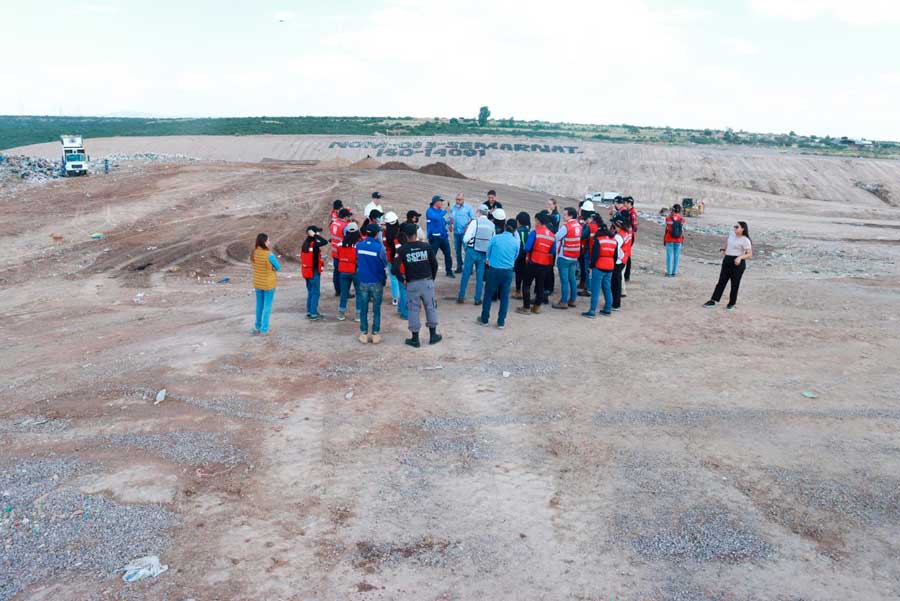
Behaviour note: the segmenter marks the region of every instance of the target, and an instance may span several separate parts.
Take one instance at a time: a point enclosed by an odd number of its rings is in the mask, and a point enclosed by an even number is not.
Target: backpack
[[[672,223],[670,225],[670,237],[675,238],[679,238],[683,236],[683,223],[681,220],[677,220],[673,219]]]

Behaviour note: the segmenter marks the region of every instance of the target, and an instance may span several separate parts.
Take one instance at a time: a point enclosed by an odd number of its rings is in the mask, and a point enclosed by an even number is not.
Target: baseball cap
[[[375,191],[377,192],[373,192],[371,196],[374,199],[378,199],[382,198],[382,195],[379,193],[381,192]]]
[[[506,216],[505,211],[501,208],[495,208],[491,214],[491,215],[495,221],[506,221]]]
[[[408,222],[401,225],[401,232],[408,236],[416,235],[418,229],[416,225]]]
[[[348,217],[353,215],[351,214],[353,214],[351,210],[347,208],[341,208],[338,214],[339,217],[342,218]]]
[[[366,234],[370,236],[375,236],[379,233],[380,229],[378,225],[374,223],[369,223],[365,229]]]
[[[409,219],[413,217],[421,217],[421,214],[414,210],[409,210],[406,215],[407,219]]]
[[[430,204],[432,205],[439,201],[443,201],[444,199],[439,195],[434,195],[431,200],[431,202]]]

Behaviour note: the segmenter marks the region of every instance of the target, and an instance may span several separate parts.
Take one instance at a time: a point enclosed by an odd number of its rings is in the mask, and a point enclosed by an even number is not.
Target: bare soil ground
[[[439,303],[442,344],[415,350],[401,344],[408,331],[388,302],[384,307],[383,345],[357,343],[358,324],[333,320],[336,304],[325,273],[322,323],[304,319],[305,288],[294,258],[308,222],[324,225],[332,198],[342,198],[359,208],[377,188],[391,210],[421,209],[433,193],[481,198],[493,186],[506,208],[535,213],[548,194],[480,181],[442,178],[404,171],[325,169],[296,163],[125,164],[115,173],[21,188],[0,199],[0,466],[0,598],[59,600],[106,599],[357,599],[886,600],[900,597],[900,280],[897,211],[875,199],[868,206],[818,201],[796,207],[774,192],[764,208],[752,200],[717,203],[689,229],[679,278],[664,278],[660,227],[644,220],[635,249],[636,270],[619,314],[590,321],[571,310],[524,316],[511,313],[505,331],[477,326],[473,304]],[[738,310],[702,309],[718,274],[717,250],[731,221],[749,213],[757,254],[744,279]],[[250,337],[253,307],[247,251],[258,230],[272,235],[283,260],[269,338]],[[158,554],[170,570],[154,579],[126,585],[112,570],[144,554]],[[455,296],[459,280],[438,277],[440,298]]]

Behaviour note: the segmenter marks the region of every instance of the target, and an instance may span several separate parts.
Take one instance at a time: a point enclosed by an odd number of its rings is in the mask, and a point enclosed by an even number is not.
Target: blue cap
[[[441,195],[436,195],[432,197],[431,201],[431,205],[432,205],[439,201],[443,201],[444,200]]]

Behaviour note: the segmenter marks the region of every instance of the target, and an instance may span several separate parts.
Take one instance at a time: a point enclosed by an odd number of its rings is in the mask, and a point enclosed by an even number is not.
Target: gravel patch
[[[232,465],[246,461],[247,457],[246,453],[235,448],[226,436],[220,433],[200,432],[173,432],[171,433],[131,433],[108,436],[109,446],[137,448],[157,453],[177,463],[191,465],[226,464]]]
[[[118,568],[136,557],[164,552],[169,542],[164,530],[178,524],[177,516],[156,505],[121,505],[105,498],[85,495],[73,490],[58,488],[63,481],[87,469],[85,465],[71,458],[45,458],[20,462],[13,466],[4,466],[0,475],[0,487],[3,497],[0,513],[0,543],[4,549],[0,561],[0,601],[8,601],[29,585],[71,571],[92,573],[103,579],[113,576]]]
[[[798,410],[794,411],[751,409],[725,409],[709,407],[683,409],[673,408],[642,410],[599,411],[593,414],[593,423],[597,426],[610,426],[633,425],[700,427],[712,422],[726,421],[744,425],[760,423],[777,419],[804,418],[821,419],[870,419],[896,421],[900,419],[900,410],[886,409],[846,409],[824,410]]]
[[[482,416],[437,416],[429,417],[413,423],[413,425],[427,432],[441,432],[498,426],[515,425],[548,424],[562,419],[562,415],[555,413],[543,413],[531,415],[504,415]]]
[[[11,433],[59,433],[69,428],[71,421],[66,419],[53,419],[43,416],[25,416],[16,418],[0,420],[0,432]]]
[[[773,547],[750,528],[736,519],[731,513],[717,506],[695,506],[680,514],[655,516],[651,521],[642,521],[638,527],[642,533],[628,538],[632,547],[643,559],[659,560],[707,562],[714,561],[733,563],[767,559],[773,554]]]
[[[429,536],[425,536],[419,539],[403,542],[382,542],[362,541],[356,543],[353,562],[356,567],[371,570],[379,570],[384,566],[395,566],[402,563],[413,565],[420,568],[440,568],[449,569],[470,566],[481,572],[488,573],[496,569],[502,562],[497,553],[497,541],[489,537],[474,538],[465,541],[437,539]]]
[[[229,397],[218,399],[203,399],[180,395],[167,391],[166,401],[180,401],[203,409],[238,418],[270,422],[277,422],[278,418],[258,412],[259,407],[265,403],[258,401]],[[144,400],[152,400],[160,389],[142,386],[140,387],[126,387],[126,393],[139,396]]]

